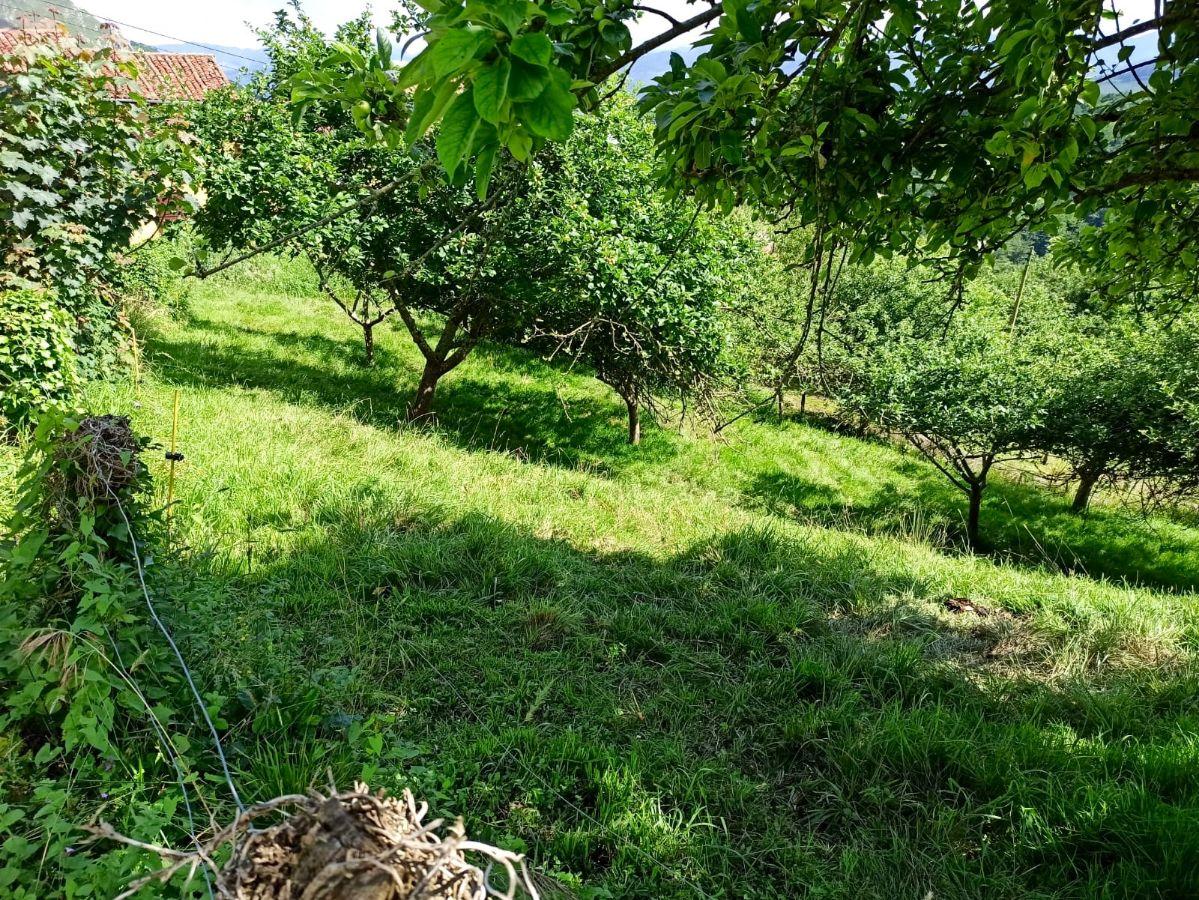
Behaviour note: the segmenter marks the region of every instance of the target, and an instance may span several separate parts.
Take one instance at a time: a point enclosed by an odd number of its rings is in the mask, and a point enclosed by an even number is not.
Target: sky
[[[194,0],[190,2],[175,0],[75,0],[76,5],[98,17],[138,26],[181,39],[235,47],[255,47],[254,28],[268,24],[276,10],[284,6],[284,0]],[[369,5],[379,25],[386,24],[397,4],[383,0],[368,3],[363,0],[305,0],[302,7],[322,30],[330,31],[340,23],[355,17]],[[693,15],[706,5],[691,6],[684,0],[659,0],[650,4],[674,16],[686,18],[688,11]],[[655,16],[644,16],[633,28],[635,40],[645,39],[659,32],[669,24]],[[122,25],[120,30],[128,38],[154,44],[167,42],[161,37]]]
[[[273,11],[284,5],[284,0],[117,0],[75,0],[76,4],[99,18],[117,21],[126,37],[150,44],[174,43],[163,35],[180,40],[239,47],[255,47],[254,29],[271,21]],[[369,4],[364,0],[304,0],[304,8],[321,29],[331,30],[338,24],[354,17],[369,5],[374,10],[376,20],[381,24],[387,23],[395,3],[381,0]],[[681,19],[704,9],[705,4],[692,5],[683,0],[651,0],[650,4]],[[1152,15],[1155,0],[1119,0],[1122,12],[1129,22]],[[633,28],[635,42],[656,35],[667,26],[665,20],[646,14]],[[138,26],[160,33],[151,34],[130,26]],[[685,39],[676,43],[689,43]]]

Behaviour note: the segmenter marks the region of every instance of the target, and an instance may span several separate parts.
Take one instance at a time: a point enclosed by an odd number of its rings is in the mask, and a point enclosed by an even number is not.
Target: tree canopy
[[[747,225],[710,217],[686,198],[669,196],[652,183],[653,132],[629,97],[616,97],[580,118],[568,141],[547,146],[525,165],[506,157],[489,174],[491,193],[483,198],[463,182],[446,182],[436,174],[442,149],[427,137],[404,149],[364,137],[339,104],[311,103],[290,122],[279,95],[280,77],[304,65],[332,65],[351,78],[349,57],[376,46],[363,19],[344,25],[332,46],[302,17],[283,16],[263,37],[276,66],[244,91],[234,89],[210,99],[192,118],[207,143],[227,149],[208,167],[208,203],[196,222],[210,246],[256,246],[281,240],[313,261],[325,293],[363,328],[368,361],[373,351],[373,329],[395,313],[425,358],[426,368],[410,410],[413,418],[427,417],[438,381],[484,340],[532,346],[547,354],[574,353],[622,396],[630,410],[630,438],[638,438],[638,409],[657,394],[700,394],[719,365],[724,344],[714,312],[735,271],[747,271],[754,247]]]
[[[319,65],[296,73],[293,93],[300,104],[335,99],[351,109],[363,131],[392,146],[416,141],[437,121],[439,162],[453,180],[473,176],[483,191],[500,148],[525,161],[544,143],[568,138],[574,108],[595,105],[611,90],[605,81],[674,39],[690,38],[699,53],[689,62],[676,53],[669,71],[642,90],[643,105],[655,115],[660,162],[674,187],[726,208],[748,200],[821,231],[811,253],[819,259],[830,245],[849,245],[855,258],[917,250],[942,257],[960,289],[961,275],[1030,224],[1052,230],[1056,216],[1103,214],[1101,223],[1087,226],[1072,252],[1107,271],[1104,289],[1114,296],[1156,300],[1185,298],[1195,290],[1199,211],[1199,27],[1185,0],[1165,0],[1150,21],[1128,23],[1104,0],[786,0],[695,2],[695,14],[681,20],[632,0],[530,2],[426,0],[399,19],[426,46],[393,74],[393,51],[382,38],[371,52],[345,47],[339,61],[354,73],[346,79]],[[628,24],[643,15],[663,22],[660,33],[634,46]],[[1134,78],[1136,90],[1110,89]]]

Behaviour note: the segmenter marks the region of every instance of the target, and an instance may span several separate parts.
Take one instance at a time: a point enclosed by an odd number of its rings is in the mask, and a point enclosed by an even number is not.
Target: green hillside
[[[188,566],[161,572],[157,593],[203,688],[230,697],[222,711],[235,777],[248,801],[365,776],[375,788],[411,786],[443,816],[464,815],[472,835],[528,852],[539,871],[587,896],[1053,897],[1190,895],[1199,885],[1199,709],[1199,605],[1187,589],[1199,581],[1199,531],[1165,521],[1136,521],[1110,509],[1072,518],[1063,499],[1030,487],[999,483],[985,513],[997,558],[972,558],[953,549],[959,500],[918,457],[799,422],[743,421],[717,439],[650,427],[640,449],[624,444],[624,408],[595,381],[505,350],[480,352],[444,382],[436,430],[397,424],[419,369],[405,334],[381,334],[378,366],[361,369],[357,333],[314,297],[302,271],[282,266],[196,287],[185,315],[139,323],[147,344],[143,384],[92,385],[89,407],[131,413],[139,430],[165,441],[174,389],[181,391],[181,447],[175,541]]]

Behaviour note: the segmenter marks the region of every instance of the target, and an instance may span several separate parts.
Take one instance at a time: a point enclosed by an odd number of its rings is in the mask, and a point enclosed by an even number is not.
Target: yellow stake
[[[135,396],[140,395],[140,350],[135,330],[130,325],[131,339],[131,345],[133,360],[133,377]]]
[[[167,456],[169,464],[166,513],[168,529],[168,541],[170,534],[170,527],[173,510],[176,463],[180,456],[177,452],[177,444],[180,402],[180,392],[177,388],[174,392],[172,426],[169,452]]]

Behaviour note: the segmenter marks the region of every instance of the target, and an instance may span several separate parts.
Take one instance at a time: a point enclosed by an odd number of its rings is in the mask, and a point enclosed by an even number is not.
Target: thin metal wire
[[[167,641],[182,671],[197,705],[211,735],[216,753],[219,759],[224,777],[236,806],[240,812],[244,813],[246,809],[236,788],[220,737],[187,665],[170,631],[159,616],[152,600],[145,581],[144,568],[133,527],[121,501],[110,488],[109,492],[128,531],[133,553],[138,579],[145,602],[153,620]]]
[[[119,646],[112,634],[108,633],[109,641],[112,646],[118,670],[122,677],[146,707],[152,726],[158,735],[161,746],[173,764],[185,807],[188,822],[189,834],[198,851],[203,848],[196,830],[194,813],[179,756],[164,727],[155,715],[148,701],[133,679],[122,659]],[[215,898],[213,887],[207,867],[202,867],[203,874],[209,898]]]

